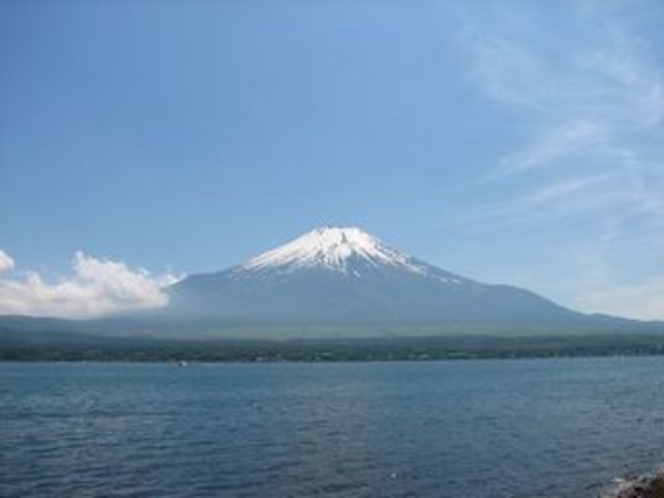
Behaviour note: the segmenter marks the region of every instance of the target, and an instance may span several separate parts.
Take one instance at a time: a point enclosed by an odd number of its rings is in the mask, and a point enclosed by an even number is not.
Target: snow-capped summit
[[[286,244],[254,257],[244,264],[213,273],[192,275],[169,288],[169,304],[165,312],[171,316],[203,321],[208,327],[249,325],[259,327],[291,325],[311,327],[336,325],[384,327],[419,325],[424,326],[458,324],[473,326],[478,323],[511,325],[521,323],[563,322],[577,320],[579,315],[525,290],[508,286],[484,284],[444,270],[392,248],[377,238],[357,228],[327,226],[308,232]]]
[[[385,244],[377,238],[355,227],[341,227],[327,226],[310,231],[290,242],[253,258],[242,266],[242,270],[257,271],[280,267],[293,269],[311,267],[320,267],[344,272],[348,271],[350,262],[357,263],[359,262],[373,266],[386,265],[396,267],[404,267],[412,271],[421,272],[421,268],[414,264],[411,257],[392,248]]]

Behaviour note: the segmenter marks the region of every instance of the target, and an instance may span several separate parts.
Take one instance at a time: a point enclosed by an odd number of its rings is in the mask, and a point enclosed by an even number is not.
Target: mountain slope
[[[378,239],[356,228],[325,227],[308,233],[284,245],[253,258],[246,263],[220,272],[194,275],[167,289],[171,300],[165,308],[85,320],[0,316],[0,347],[19,348],[70,344],[109,345],[91,337],[194,340],[207,339],[277,340],[286,339],[348,339],[377,338],[393,341],[398,338],[493,336],[565,336],[625,334],[660,334],[664,329],[663,322],[643,322],[602,315],[586,315],[562,307],[526,290],[504,285],[488,285],[437,268],[388,246]]]
[[[298,324],[391,324],[423,325],[461,323],[526,324],[554,324],[587,323],[591,317],[561,307],[526,290],[504,285],[488,285],[442,270],[401,252],[357,228],[324,227],[307,233],[291,242],[253,258],[245,264],[217,273],[194,275],[169,288],[170,302],[166,311],[168,316],[231,324],[283,325]]]

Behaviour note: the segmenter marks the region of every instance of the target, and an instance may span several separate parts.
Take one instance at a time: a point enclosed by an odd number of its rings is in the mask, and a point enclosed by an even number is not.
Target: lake
[[[664,462],[664,357],[379,363],[299,364],[195,364],[182,369],[171,364],[0,363],[0,497],[66,496],[323,497],[593,497],[616,476],[649,470]]]

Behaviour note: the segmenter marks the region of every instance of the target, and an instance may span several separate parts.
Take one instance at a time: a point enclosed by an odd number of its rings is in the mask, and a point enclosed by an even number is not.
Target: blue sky
[[[93,314],[98,309],[78,302],[109,297],[107,311],[116,301],[149,296],[146,303],[162,302],[152,285],[164,285],[175,275],[222,269],[323,224],[358,225],[394,245],[441,267],[483,281],[524,286],[573,308],[647,318],[664,318],[664,5],[659,0],[530,2],[275,0],[237,1],[105,2],[4,0],[0,10],[0,310],[59,315]],[[59,311],[52,307],[64,300],[72,305]]]

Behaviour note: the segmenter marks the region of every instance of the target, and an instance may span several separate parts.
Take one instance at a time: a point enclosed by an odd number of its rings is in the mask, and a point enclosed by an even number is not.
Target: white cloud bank
[[[35,271],[14,271],[14,260],[6,253],[0,249],[0,290],[0,314],[13,314],[70,318],[88,318],[127,311],[161,307],[167,304],[169,298],[163,290],[165,286],[175,283],[179,279],[171,274],[153,275],[144,268],[131,268],[124,263],[97,258],[78,251],[72,261],[72,274],[55,282],[47,282]]]

